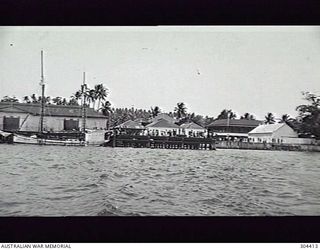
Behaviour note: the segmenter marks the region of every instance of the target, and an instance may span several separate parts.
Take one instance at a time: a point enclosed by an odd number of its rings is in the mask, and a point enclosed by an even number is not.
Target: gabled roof
[[[193,122],[189,122],[191,123],[185,123],[179,126],[182,128],[187,129],[204,129],[203,127]]]
[[[172,117],[165,113],[161,113],[156,116],[157,117],[152,118],[152,122],[159,121],[157,120],[163,119],[168,121],[172,123],[175,123],[176,121],[176,119]]]
[[[256,127],[263,122],[258,120],[239,119],[229,119],[229,126],[240,127],[252,127],[252,128]],[[220,119],[214,121],[206,127],[224,126],[228,126],[228,119]]]
[[[153,127],[160,128],[176,128],[176,129],[180,128],[179,126],[174,123],[172,123],[164,119],[160,119],[160,120],[153,122],[152,123],[147,125],[146,127],[149,128]]]
[[[283,123],[277,123],[275,124],[268,124],[260,125],[248,133],[250,134],[248,135],[253,134],[270,133],[272,133],[274,132],[283,126],[287,124]]]
[[[135,121],[129,120],[115,127],[116,128],[134,129],[144,129],[144,126],[143,126],[137,122]]]
[[[12,133],[5,132],[1,130],[0,131],[0,135],[4,137],[6,137],[12,134]]]
[[[44,112],[45,110],[45,116],[56,116],[77,117],[81,117],[81,106],[58,105],[48,104],[45,107]],[[19,110],[24,113],[28,113],[34,115],[40,115],[41,110],[41,106],[40,104],[24,103],[16,103],[4,102],[0,102],[0,111],[7,112],[4,110],[9,109],[15,109]],[[106,117],[102,114],[98,112],[91,108],[86,108],[86,114],[88,118],[102,118],[106,119]]]

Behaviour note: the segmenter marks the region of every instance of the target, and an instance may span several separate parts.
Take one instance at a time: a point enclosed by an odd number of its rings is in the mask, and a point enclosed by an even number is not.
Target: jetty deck
[[[152,136],[130,135],[116,135],[111,137],[109,142],[105,144],[105,146],[112,147],[122,147],[145,148],[153,148],[174,149],[180,149],[203,150],[215,150],[215,140],[212,138],[185,137],[173,136]]]

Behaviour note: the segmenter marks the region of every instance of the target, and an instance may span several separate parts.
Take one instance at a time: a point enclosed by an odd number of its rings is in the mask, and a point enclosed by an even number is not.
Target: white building
[[[193,122],[188,122],[190,123],[185,123],[181,125],[180,126],[181,130],[181,134],[186,135],[188,137],[203,137],[207,136],[207,130],[199,125]]]
[[[261,143],[273,143],[294,144],[309,144],[313,143],[314,140],[309,138],[299,138],[297,132],[296,132],[289,126],[285,123],[279,123],[275,124],[268,124],[260,125],[248,133],[249,139],[250,142]]]
[[[146,126],[146,127],[148,134],[155,136],[174,136],[180,134],[180,128],[179,126],[164,119],[159,119]]]

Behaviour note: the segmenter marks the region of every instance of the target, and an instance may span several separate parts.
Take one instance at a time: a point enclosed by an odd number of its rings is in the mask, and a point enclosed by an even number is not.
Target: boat
[[[82,107],[82,113],[83,125],[82,129],[83,135],[81,139],[81,137],[75,138],[73,136],[69,138],[62,137],[58,137],[53,138],[50,135],[51,132],[45,131],[43,126],[44,122],[44,118],[45,100],[44,101],[45,86],[43,66],[43,51],[41,51],[41,79],[40,83],[42,90],[41,101],[40,124],[39,128],[39,132],[31,135],[26,135],[20,131],[21,132],[17,131],[13,133],[13,143],[22,144],[45,145],[49,145],[72,146],[86,146],[87,144],[85,133],[86,133],[85,124],[86,115],[85,114],[85,97]],[[82,92],[86,89],[85,81],[85,73],[84,75],[84,82],[82,85]]]

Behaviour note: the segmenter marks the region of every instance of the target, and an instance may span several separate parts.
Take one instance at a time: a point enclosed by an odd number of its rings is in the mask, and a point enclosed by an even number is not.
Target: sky
[[[149,109],[153,106],[159,106],[164,113],[172,111],[178,102],[185,102],[189,112],[216,117],[224,108],[231,109],[239,115],[249,112],[253,114],[259,119],[263,119],[267,112],[273,112],[278,118],[283,114],[298,115],[294,108],[303,103],[301,91],[309,91],[320,95],[320,26],[196,26],[114,27],[0,27],[0,98],[7,95],[21,98],[26,95],[40,94],[40,51],[44,50],[44,60],[46,87],[46,95],[69,97],[81,87],[83,71],[86,72],[89,87],[102,83],[109,89],[108,99],[114,107],[121,107]]]

